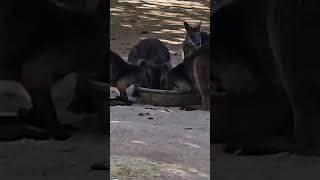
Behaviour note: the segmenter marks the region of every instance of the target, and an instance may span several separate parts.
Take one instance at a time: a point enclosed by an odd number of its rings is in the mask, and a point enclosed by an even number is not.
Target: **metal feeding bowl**
[[[199,94],[192,93],[188,92],[182,92],[178,90],[169,90],[151,89],[147,88],[139,87],[139,91],[140,97],[139,102],[145,104],[149,104],[157,106],[163,106],[167,107],[174,106],[180,106],[195,105],[200,104],[201,99]]]

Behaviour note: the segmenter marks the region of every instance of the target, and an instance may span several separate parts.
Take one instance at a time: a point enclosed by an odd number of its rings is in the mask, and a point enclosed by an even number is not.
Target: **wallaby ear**
[[[185,21],[184,22],[184,26],[186,31],[189,32],[191,30],[191,26]]]
[[[196,30],[199,31],[201,30],[202,21],[200,21],[195,27]]]

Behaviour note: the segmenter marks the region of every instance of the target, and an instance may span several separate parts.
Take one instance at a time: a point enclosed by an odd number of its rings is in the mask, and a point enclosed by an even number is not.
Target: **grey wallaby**
[[[190,25],[189,23],[185,22],[184,21],[184,26],[187,33],[182,45],[183,55],[183,59],[190,56],[194,51],[195,49],[199,49],[202,46],[208,43],[210,43],[210,34],[201,30],[202,21],[201,23],[201,20],[198,24],[194,25]]]

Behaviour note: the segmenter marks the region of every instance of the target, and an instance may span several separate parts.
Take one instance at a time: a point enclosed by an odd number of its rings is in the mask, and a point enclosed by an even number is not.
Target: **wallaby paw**
[[[126,102],[125,103],[126,106],[130,106],[134,103],[132,101],[128,101]]]
[[[30,139],[41,140],[46,140],[50,139],[50,135],[48,130],[46,129],[41,128],[29,125],[27,127],[26,125],[25,132],[25,137]]]

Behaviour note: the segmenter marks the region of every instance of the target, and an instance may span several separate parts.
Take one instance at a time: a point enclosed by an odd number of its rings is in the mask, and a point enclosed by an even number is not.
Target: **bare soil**
[[[82,128],[81,132],[76,133],[74,136],[66,141],[58,141],[50,140],[38,141],[27,139],[22,139],[17,141],[7,142],[0,142],[0,178],[6,180],[55,180],[59,179],[64,180],[75,180],[73,179],[83,180],[108,179],[106,171],[91,171],[90,166],[96,162],[100,162],[107,159],[106,155],[107,151],[106,145],[107,137],[100,132],[100,133],[91,128]],[[74,76],[70,75],[57,84],[53,89],[54,101],[58,111],[58,115],[60,120],[65,123],[73,123],[76,125],[87,124],[87,127],[94,124],[94,116],[76,116],[66,110],[66,107],[69,103],[71,99],[74,85],[75,85]]]

